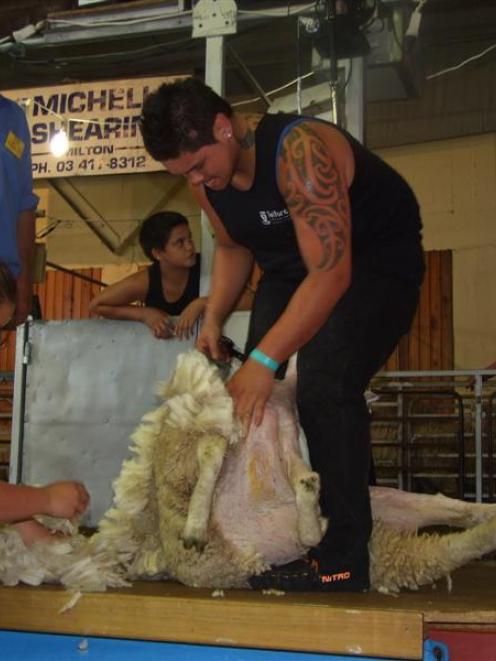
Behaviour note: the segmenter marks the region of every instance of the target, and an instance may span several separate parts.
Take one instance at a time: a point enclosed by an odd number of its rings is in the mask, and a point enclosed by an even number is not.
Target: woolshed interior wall
[[[424,246],[426,250],[451,250],[453,254],[453,286],[454,366],[461,369],[482,368],[496,359],[496,307],[493,302],[496,283],[496,185],[496,133],[479,135],[381,150],[379,154],[406,177],[412,186],[420,202],[424,225]]]

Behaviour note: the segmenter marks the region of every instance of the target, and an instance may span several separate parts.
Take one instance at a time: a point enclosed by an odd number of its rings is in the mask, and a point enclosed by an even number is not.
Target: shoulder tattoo
[[[288,205],[289,210],[302,219],[315,234],[318,239],[320,247],[320,257],[315,266],[317,270],[331,270],[340,260],[345,252],[349,219],[347,195],[347,188],[333,159],[324,142],[312,128],[304,124],[299,124],[290,131],[285,142],[285,148],[280,151],[281,164],[287,173],[283,184],[285,188],[281,191]]]

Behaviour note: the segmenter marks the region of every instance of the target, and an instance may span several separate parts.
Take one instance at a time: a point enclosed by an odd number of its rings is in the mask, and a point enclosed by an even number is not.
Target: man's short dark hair
[[[216,115],[220,112],[230,118],[233,112],[230,104],[199,80],[189,78],[177,82],[161,85],[156,91],[149,94],[144,101],[140,126],[145,146],[150,155],[158,162],[177,158],[183,152],[194,152],[206,145],[215,143],[213,128]]]
[[[184,224],[188,225],[188,219],[180,213],[169,211],[164,211],[152,215],[144,220],[140,228],[139,241],[143,251],[150,260],[156,261],[151,250],[155,249],[163,249],[169,238],[174,227]]]

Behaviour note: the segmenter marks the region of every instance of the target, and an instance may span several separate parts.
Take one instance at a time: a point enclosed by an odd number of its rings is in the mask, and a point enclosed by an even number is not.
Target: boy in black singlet
[[[146,219],[141,226],[139,238],[141,247],[152,263],[146,270],[142,270],[108,287],[91,301],[90,310],[104,317],[140,321],[147,325],[155,337],[165,339],[172,337],[187,338],[192,334],[195,324],[205,309],[206,297],[199,297],[200,269],[200,260],[195,248],[187,219],[181,214],[174,212],[160,212]],[[172,316],[179,317],[175,324],[170,320]],[[133,304],[137,302],[142,303],[141,307]]]

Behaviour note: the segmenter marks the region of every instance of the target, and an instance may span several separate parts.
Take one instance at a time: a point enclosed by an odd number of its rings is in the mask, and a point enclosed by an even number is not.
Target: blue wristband
[[[257,349],[253,349],[249,355],[249,359],[250,358],[258,362],[267,367],[271,370],[275,372],[278,368],[280,364],[278,362],[266,355],[261,351]]]

